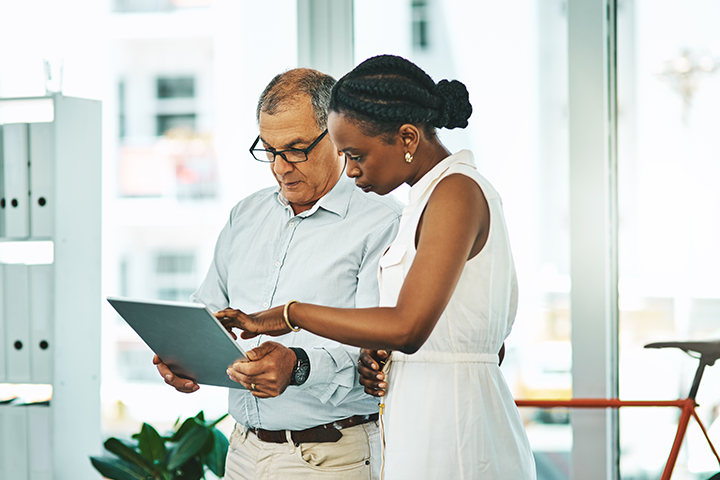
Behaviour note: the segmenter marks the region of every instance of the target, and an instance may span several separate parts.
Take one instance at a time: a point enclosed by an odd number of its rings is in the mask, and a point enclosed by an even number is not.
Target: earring
[[[413,155],[409,152],[406,152],[405,156],[405,160],[407,163],[411,163],[413,159]]]

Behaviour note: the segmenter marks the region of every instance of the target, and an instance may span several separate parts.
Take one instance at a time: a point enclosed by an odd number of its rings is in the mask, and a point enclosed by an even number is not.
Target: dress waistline
[[[482,363],[499,364],[499,354],[481,353],[440,352],[422,351],[409,355],[397,351],[393,351],[391,361],[394,362],[422,363]]]

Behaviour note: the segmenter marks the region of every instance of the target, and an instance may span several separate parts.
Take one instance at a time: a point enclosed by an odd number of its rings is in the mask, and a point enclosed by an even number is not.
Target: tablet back
[[[244,352],[220,323],[204,305],[200,304],[108,297],[108,301],[121,316],[176,375],[193,380],[197,383],[234,388],[244,388],[239,384],[229,379],[226,372],[227,367],[239,359],[245,358]]]

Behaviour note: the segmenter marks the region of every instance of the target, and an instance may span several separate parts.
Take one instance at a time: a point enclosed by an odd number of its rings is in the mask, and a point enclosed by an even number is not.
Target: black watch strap
[[[295,353],[297,360],[295,365],[292,371],[289,385],[298,386],[304,384],[307,380],[310,374],[310,364],[308,356],[304,349],[295,347],[289,347]]]

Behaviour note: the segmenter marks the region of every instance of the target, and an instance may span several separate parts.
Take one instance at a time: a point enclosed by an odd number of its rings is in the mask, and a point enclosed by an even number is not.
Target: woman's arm
[[[423,215],[416,256],[401,289],[396,306],[359,309],[341,309],[302,303],[291,304],[288,311],[290,321],[295,326],[342,343],[374,349],[397,350],[412,354],[426,341],[451,298],[466,262],[480,251],[484,245],[490,225],[489,211],[485,197],[475,181],[463,175],[451,175],[441,181],[432,193]],[[280,335],[289,331],[283,318],[283,306],[247,316],[236,310],[223,310],[215,315],[228,318],[224,323],[227,327],[237,327],[244,330],[242,336],[246,338],[265,333]]]

